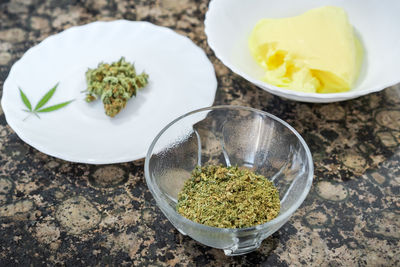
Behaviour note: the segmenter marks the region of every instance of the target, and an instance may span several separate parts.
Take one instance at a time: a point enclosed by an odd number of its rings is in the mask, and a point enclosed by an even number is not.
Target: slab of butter
[[[354,84],[359,73],[362,59],[362,47],[355,35],[353,28],[350,24],[346,13],[341,7],[326,6],[310,10],[303,14],[295,17],[276,19],[261,19],[254,28],[249,39],[249,45],[250,51],[255,60],[267,71],[263,81],[276,86],[303,92],[318,93],[334,93],[348,91]]]

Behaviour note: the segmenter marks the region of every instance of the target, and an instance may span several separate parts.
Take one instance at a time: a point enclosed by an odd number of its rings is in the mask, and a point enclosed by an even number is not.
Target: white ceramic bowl
[[[322,2],[313,0],[246,0],[212,0],[209,5],[209,9],[206,15],[205,24],[205,30],[210,46],[221,61],[234,72],[263,89],[273,94],[286,98],[298,101],[324,103],[347,100],[385,89],[400,82],[400,1],[396,0],[379,1],[375,0],[327,0]],[[247,41],[252,29],[260,18],[272,18],[289,17],[301,14],[310,9],[327,5],[339,6],[345,9],[349,17],[350,22],[354,27],[363,44],[365,52],[360,76],[354,88],[348,92],[327,94],[305,93],[288,90],[271,85],[260,80],[264,73],[263,69],[256,64],[249,51]]]

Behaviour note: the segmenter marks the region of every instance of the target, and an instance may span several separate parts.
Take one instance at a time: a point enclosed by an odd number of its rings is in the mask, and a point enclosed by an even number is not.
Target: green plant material
[[[106,115],[113,117],[119,113],[126,105],[127,101],[134,96],[136,96],[138,90],[148,84],[148,75],[144,73],[137,75],[133,64],[126,62],[124,56],[118,61],[110,64],[104,63],[100,63],[96,69],[90,69],[86,72],[87,90],[86,101],[91,102],[99,98],[102,100]]]
[[[30,112],[31,110],[32,112],[32,106],[29,100],[22,90],[23,89],[19,88],[21,98],[23,102]]]
[[[22,110],[29,113],[31,113],[23,120],[25,120],[32,114],[39,118],[40,118],[38,114],[38,113],[54,111],[66,106],[67,105],[73,101],[74,100],[71,100],[57,104],[48,107],[42,108],[51,98],[54,94],[58,86],[58,82],[54,87],[49,90],[39,101],[36,105],[34,109],[32,111],[32,106],[28,98],[22,90],[23,89],[19,88],[20,94],[22,101],[27,108],[27,110]]]
[[[192,221],[210,226],[222,228],[240,228],[253,226],[264,223],[273,219],[278,216],[280,209],[280,205],[279,192],[272,182],[267,179],[262,175],[258,175],[247,169],[235,167],[228,167],[211,165],[203,167],[197,167],[193,170],[191,178],[185,182],[184,186],[178,195],[178,203],[176,208],[178,213]]]
[[[62,103],[47,107],[48,108],[44,108],[37,111],[38,112],[49,112],[54,111],[66,106],[67,105],[73,101],[74,100],[69,100],[71,101],[62,102]]]
[[[55,93],[57,86],[58,88],[58,82],[54,87],[47,92],[40,100],[35,107],[35,110],[37,110],[44,106],[50,99],[53,95]]]

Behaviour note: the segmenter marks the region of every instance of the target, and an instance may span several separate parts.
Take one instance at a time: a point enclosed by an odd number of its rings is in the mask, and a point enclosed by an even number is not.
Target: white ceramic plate
[[[205,30],[210,46],[221,61],[234,72],[263,89],[273,94],[297,101],[324,103],[347,100],[371,93],[376,92],[400,82],[400,1],[396,0],[377,1],[373,0],[328,0],[324,1],[306,0],[250,0],[246,1],[240,0],[212,0],[209,5],[209,9],[206,15],[205,24]],[[257,21],[263,18],[272,18],[289,17],[301,14],[310,9],[326,5],[338,6],[345,9],[349,17],[350,22],[354,27],[364,46],[365,52],[363,65],[359,79],[354,88],[348,92],[328,94],[308,93],[297,92],[277,87],[259,80],[265,73],[254,61],[251,56],[247,44],[248,38]]]
[[[153,138],[165,125],[177,117],[192,110],[212,105],[217,87],[217,83],[213,67],[203,51],[187,38],[176,33],[172,30],[145,22],[134,22],[121,20],[110,22],[96,22],[69,29],[46,39],[38,45],[28,50],[21,59],[14,64],[4,84],[3,95],[1,103],[8,123],[21,139],[42,152],[55,157],[74,162],[100,164],[126,162],[144,157]],[[149,74],[149,84],[127,103],[127,107],[114,118],[106,116],[100,100],[90,104],[84,101],[85,94],[81,92],[86,89],[85,73],[88,68],[96,68],[99,62],[112,62],[118,60],[123,55],[127,61],[134,62],[137,73],[145,71]],[[55,93],[46,106],[50,106],[71,99],[76,99],[69,105],[56,111],[41,114],[39,118],[31,116],[24,120],[28,114],[21,110],[25,108],[18,89],[22,88],[33,106],[58,81],[59,85]]]

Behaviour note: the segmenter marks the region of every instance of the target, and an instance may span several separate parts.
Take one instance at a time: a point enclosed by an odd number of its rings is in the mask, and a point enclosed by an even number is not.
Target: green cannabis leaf
[[[32,107],[30,102],[27,97],[24,93],[20,87],[19,89],[21,98],[23,102],[30,112],[31,110],[32,112]]]
[[[53,95],[56,90],[56,89],[58,85],[58,82],[54,87],[47,92],[40,100],[35,107],[35,111],[36,111],[45,105]]]
[[[39,110],[36,112],[48,112],[57,110],[67,105],[73,101],[74,100],[71,100],[58,104],[45,108]]]
[[[47,107],[42,108],[51,98],[54,94],[57,88],[59,83],[57,83],[54,87],[49,90],[39,101],[36,105],[34,109],[32,111],[32,106],[29,100],[21,88],[19,88],[21,99],[24,104],[27,108],[27,109],[22,110],[29,113],[31,113],[23,120],[25,120],[32,114],[40,118],[38,114],[38,113],[49,112],[57,110],[66,106],[75,100],[71,100],[57,104]]]

